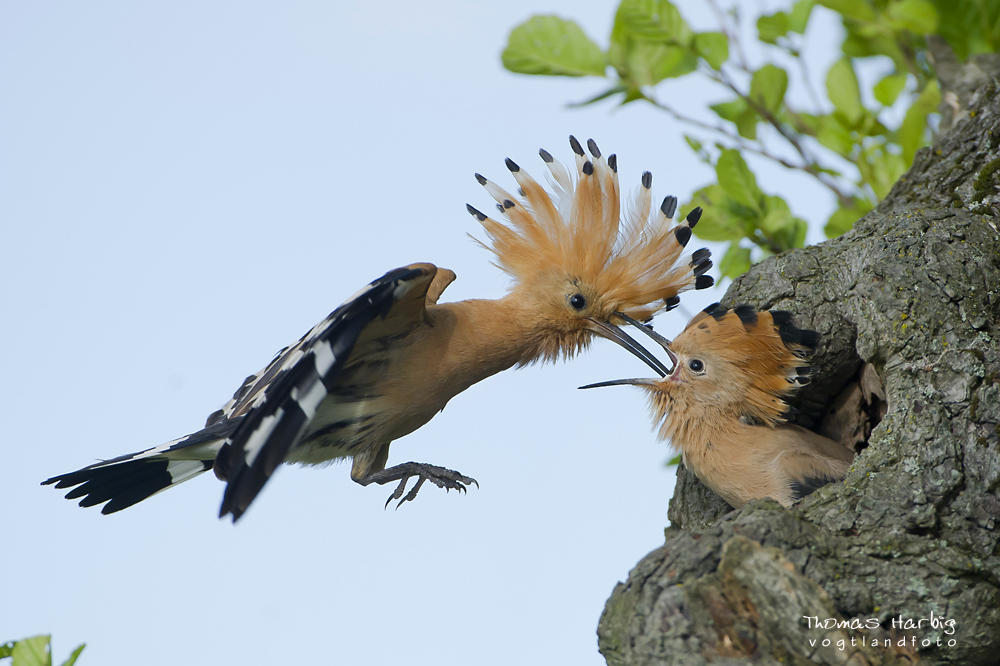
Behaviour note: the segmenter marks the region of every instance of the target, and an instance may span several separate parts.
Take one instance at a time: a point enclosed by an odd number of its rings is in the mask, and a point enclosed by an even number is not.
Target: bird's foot
[[[366,486],[372,483],[383,485],[398,480],[399,484],[387,500],[385,505],[398,498],[397,510],[405,501],[412,501],[426,480],[447,491],[453,489],[464,492],[470,484],[480,485],[474,478],[467,477],[456,471],[438,466],[413,462],[407,462],[370,474],[360,481],[360,484]],[[409,492],[404,495],[408,481],[414,476],[418,477],[418,481]]]

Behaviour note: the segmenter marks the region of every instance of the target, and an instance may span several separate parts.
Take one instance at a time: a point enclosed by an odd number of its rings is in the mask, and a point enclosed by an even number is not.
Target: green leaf
[[[787,13],[783,12],[778,12],[774,14],[762,16],[757,20],[757,27],[760,41],[767,43],[775,44],[779,38],[785,36],[789,30],[789,17]]]
[[[795,218],[795,226],[794,230],[789,230],[790,238],[788,247],[793,248],[799,248],[804,247],[809,225],[807,221],[800,218]]]
[[[817,4],[828,8],[843,15],[844,17],[861,21],[871,22],[875,20],[875,14],[871,4],[865,0],[818,0]]]
[[[926,144],[925,133],[927,126],[927,118],[929,114],[935,112],[940,102],[940,90],[936,80],[931,80],[912,106],[908,109],[898,132],[899,142],[903,151],[903,158],[907,164],[912,164],[915,153],[919,148]]]
[[[684,139],[701,161],[713,168],[715,168],[715,164],[712,164],[712,157],[699,140],[688,134],[684,134]]]
[[[834,238],[841,235],[853,227],[853,225],[859,218],[856,211],[850,208],[840,208],[831,215],[824,228],[824,232],[828,238]]]
[[[834,238],[844,233],[853,227],[854,223],[866,214],[873,208],[873,204],[865,199],[855,198],[852,206],[846,207],[842,207],[832,214],[827,223],[824,230],[827,238]]]
[[[759,121],[759,117],[752,109],[748,109],[745,113],[740,115],[736,120],[738,134],[743,137],[750,140],[756,140],[756,127]]]
[[[861,135],[867,137],[883,137],[891,133],[883,124],[879,122],[876,115],[866,109],[861,122],[853,128]]]
[[[750,88],[750,98],[771,113],[776,113],[782,104],[788,83],[788,75],[784,70],[776,66],[769,64],[756,71],[752,76]]]
[[[764,199],[766,204],[766,212],[758,227],[770,242],[771,250],[775,246],[781,251],[803,246],[808,225],[805,221],[793,215],[784,199],[778,196],[766,195]]]
[[[827,75],[826,85],[829,97],[835,108],[846,116],[853,125],[860,120],[865,110],[861,102],[860,92],[857,79],[850,58],[843,58],[831,67]]]
[[[624,99],[621,104],[623,106],[628,103],[640,100],[646,100],[648,99],[639,88],[634,86],[627,88]]]
[[[719,271],[721,276],[735,279],[749,270],[752,264],[750,259],[751,253],[751,249],[742,247],[733,241],[719,262]]]
[[[41,635],[24,639],[16,642],[12,651],[13,662],[12,666],[51,666],[51,656],[49,651],[50,635]]]
[[[706,61],[712,69],[719,70],[729,57],[728,40],[724,34],[717,32],[706,32],[695,34],[693,42],[693,47],[696,53]]]
[[[750,224],[733,209],[739,205],[734,201],[726,196],[719,184],[714,183],[695,192],[685,209],[700,205],[703,209],[703,216],[693,232],[698,238],[710,241],[737,241],[747,236]]]
[[[697,139],[689,135],[685,134],[684,139],[696,154],[699,160],[711,166],[712,166],[711,157],[707,150],[705,150],[702,143]]]
[[[668,460],[665,464],[667,467],[679,465],[682,460],[682,454],[677,454],[677,455]]]
[[[758,227],[769,241],[770,249],[777,249],[781,251],[803,246],[808,225],[805,221],[793,215],[784,199],[778,196],[765,195],[766,212]]]
[[[785,120],[790,123],[795,124],[798,131],[808,135],[815,136],[827,116],[820,116],[802,112],[798,112],[794,118],[789,117]]]
[[[875,99],[881,104],[885,106],[891,106],[905,87],[908,77],[906,74],[893,74],[885,77],[874,86],[873,91]]]
[[[740,136],[752,140],[756,140],[756,126],[759,121],[757,114],[750,108],[745,99],[738,98],[735,100],[710,106],[713,111],[723,119],[734,123]]]
[[[86,644],[80,644],[69,657],[61,666],[73,666],[84,649]]]
[[[512,72],[537,75],[581,76],[587,75],[604,76],[607,62],[604,54],[598,46],[586,36],[576,23],[563,20],[555,16],[535,16],[512,30],[502,56],[503,65]]]
[[[618,11],[622,24],[633,36],[643,39],[669,43],[682,46],[690,46],[694,34],[682,17],[678,9],[668,0],[623,0]]]
[[[12,651],[16,643],[12,641],[5,644],[0,645],[0,659],[12,656]]]
[[[971,54],[1000,52],[1000,2],[977,0],[933,0],[939,19],[938,31],[954,50],[960,61],[966,61]]]
[[[894,25],[922,35],[936,32],[938,24],[938,14],[933,4],[928,0],[902,0],[898,2],[893,2],[888,5],[888,15]]]
[[[609,46],[607,54],[608,61],[617,71],[620,78],[627,78],[628,74],[625,54],[628,47],[634,39],[631,35],[630,31],[625,27],[622,16],[622,8],[620,5],[615,16],[609,41]]]
[[[812,9],[815,4],[815,0],[799,0],[793,6],[792,10],[789,16],[789,30],[796,33],[801,34],[805,32]]]
[[[654,85],[665,78],[681,76],[696,70],[698,62],[697,55],[690,49],[693,35],[674,6],[666,0],[624,0],[616,14],[608,52],[608,60],[615,68],[626,87],[631,88]]]
[[[902,154],[892,153],[880,149],[870,156],[869,161],[871,165],[870,176],[866,179],[879,199],[883,199],[889,192],[892,187],[905,172],[908,166],[912,161],[906,162]]]
[[[716,166],[716,171],[719,184],[727,195],[739,203],[753,210],[757,215],[761,214],[760,198],[764,195],[757,186],[754,176],[738,151],[734,149],[726,149],[722,151]]]
[[[786,202],[781,197],[773,196],[766,196],[767,206],[767,211],[758,226],[766,235],[773,236],[794,226],[794,218]]]
[[[908,62],[891,33],[887,34],[878,33],[865,36],[858,31],[849,29],[848,34],[842,45],[843,55],[855,58],[860,58],[884,55],[892,59],[897,71],[908,71]]]
[[[709,106],[720,118],[731,122],[735,122],[737,117],[743,113],[749,108],[746,102],[743,98],[738,98],[729,102],[725,102]]]
[[[697,59],[689,49],[682,47],[649,42],[635,41],[630,44],[626,54],[626,60],[629,78],[636,86],[651,86],[666,78],[681,76],[695,70],[697,66]]]
[[[816,133],[816,137],[820,144],[832,150],[843,157],[850,160],[854,147],[854,141],[850,131],[840,119],[847,120],[838,114],[817,117],[820,121],[820,125]]]

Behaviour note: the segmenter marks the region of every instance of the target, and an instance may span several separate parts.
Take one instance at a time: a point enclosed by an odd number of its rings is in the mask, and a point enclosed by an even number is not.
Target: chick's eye
[[[571,306],[578,310],[582,310],[586,305],[586,299],[581,293],[577,293],[570,297],[570,302]]]
[[[688,365],[691,371],[697,373],[701,374],[704,370],[704,364],[701,360],[697,359],[693,359],[689,361]]]

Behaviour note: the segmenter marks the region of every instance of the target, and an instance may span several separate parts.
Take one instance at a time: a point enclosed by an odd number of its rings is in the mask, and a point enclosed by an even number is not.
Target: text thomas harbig
[[[901,614],[891,620],[892,628],[899,630],[940,630],[946,635],[954,635],[957,621],[936,616],[932,611],[930,618],[904,618]],[[875,618],[843,620],[835,618],[821,619],[817,616],[801,616],[807,621],[809,629],[828,629],[873,630],[881,626],[880,620]],[[894,640],[887,638],[881,640],[861,637],[860,641],[856,638],[850,638],[851,646],[863,645],[880,646],[884,641],[884,647],[891,647]],[[944,644],[939,637],[936,642],[926,637],[919,641],[919,646],[928,647],[932,644],[939,646],[956,646],[955,639],[949,639]],[[915,635],[896,637],[895,642],[901,647],[909,643],[916,648],[918,639]],[[846,639],[839,639],[836,644],[841,649],[846,648]],[[829,639],[824,639],[824,646],[831,644]],[[810,644],[814,646],[817,641],[810,640]]]

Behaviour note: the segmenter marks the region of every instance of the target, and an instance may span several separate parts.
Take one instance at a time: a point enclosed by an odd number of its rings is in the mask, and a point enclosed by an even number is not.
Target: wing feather
[[[232,514],[234,522],[242,515],[315,416],[317,407],[334,388],[340,371],[348,361],[363,333],[379,338],[403,335],[420,323],[425,312],[427,293],[438,269],[430,264],[416,264],[391,271],[375,281],[331,314],[293,347],[287,350],[270,365],[265,375],[275,366],[280,366],[267,383],[255,386],[238,400],[233,412],[244,409],[249,399],[252,403],[239,427],[232,435],[220,454],[228,480],[219,516]]]

